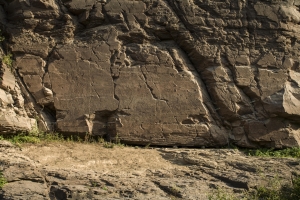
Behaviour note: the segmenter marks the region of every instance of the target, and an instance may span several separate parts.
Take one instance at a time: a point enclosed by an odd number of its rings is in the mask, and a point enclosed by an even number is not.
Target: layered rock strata
[[[166,0],[89,0],[85,1],[75,0],[46,1],[42,0],[13,0],[1,2],[1,22],[8,39],[7,44],[15,59],[14,69],[19,81],[32,98],[32,110],[39,115],[39,126],[45,130],[55,129],[60,132],[68,134],[90,134],[112,139],[117,138],[127,143],[138,144],[192,146],[220,146],[232,142],[240,146],[250,147],[263,146],[280,148],[300,145],[299,76],[299,43],[300,1],[265,1],[249,0],[219,1],[185,0],[180,1]]]

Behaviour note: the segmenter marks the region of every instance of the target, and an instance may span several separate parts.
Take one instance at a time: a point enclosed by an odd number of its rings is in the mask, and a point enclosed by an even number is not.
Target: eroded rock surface
[[[66,199],[138,199],[157,199],[161,200],[176,199],[207,200],[210,195],[215,193],[214,189],[221,188],[226,193],[232,193],[242,198],[246,191],[251,191],[259,186],[269,186],[280,180],[281,184],[290,183],[293,176],[300,176],[300,159],[284,158],[262,158],[246,156],[237,150],[229,149],[170,149],[162,148],[150,149],[127,147],[104,148],[101,144],[59,143],[53,143],[22,146],[21,150],[8,142],[0,141],[0,170],[8,182],[3,187],[0,191],[0,199],[17,199],[49,199],[53,200]]]
[[[138,144],[195,146],[221,146],[231,142],[240,146],[249,147],[265,146],[278,148],[296,146],[300,145],[299,74],[299,25],[300,17],[298,1],[266,1],[248,0],[220,1],[184,0],[180,1],[166,0],[143,0],[139,1],[127,0],[90,0],[86,1],[72,0],[53,1],[31,0],[26,1],[1,1],[1,22],[9,38],[8,45],[16,60],[14,66],[16,70],[17,78],[31,96],[32,108],[39,115],[39,126],[45,130],[55,130],[68,134],[83,134],[87,133],[112,139],[117,138],[127,143]]]
[[[25,105],[24,101],[24,97],[22,95],[22,91],[17,81],[13,72],[12,68],[4,63],[2,63],[0,67],[0,130],[1,134],[9,134],[21,131],[31,130],[35,126],[36,122],[33,115],[26,108],[33,107],[30,105]],[[1,52],[1,53],[3,57],[3,52]]]

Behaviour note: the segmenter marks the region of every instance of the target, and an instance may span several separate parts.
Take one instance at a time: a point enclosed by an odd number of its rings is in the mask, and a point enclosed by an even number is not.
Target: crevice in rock
[[[152,181],[155,185],[167,194],[178,198],[183,198],[183,196],[180,191],[179,189],[174,186],[170,185],[170,186],[159,183],[161,182],[156,181]]]
[[[116,52],[112,52],[110,60],[111,65],[110,70],[111,75],[113,84],[113,98],[117,100],[118,102],[118,109],[120,104],[120,99],[116,93],[116,89],[117,85],[116,81],[119,77],[119,74],[116,74],[114,73],[112,68],[115,63],[117,59],[117,57],[118,51],[114,51]]]
[[[191,119],[186,119],[182,121],[181,124],[186,125],[193,125],[196,123]]]
[[[218,179],[224,182],[230,186],[236,188],[249,189],[249,187],[247,183],[248,182],[236,181],[238,180],[233,180],[227,177],[218,175],[213,173],[207,173],[213,177]]]
[[[119,111],[116,113],[119,115],[127,116],[130,116],[131,114],[126,112],[123,110]]]
[[[116,93],[116,89],[117,85],[115,82],[115,80],[113,84],[114,84],[113,88],[114,86],[114,99],[118,100],[119,101],[118,108],[119,108],[120,103],[120,99]]]
[[[188,116],[189,118],[190,119],[196,124],[207,122],[209,121],[204,120],[207,118],[205,118],[201,115],[190,115]]]
[[[52,47],[52,48],[48,55],[46,61],[45,59],[46,64],[44,68],[44,72],[45,72],[43,77],[42,78],[43,81],[44,77],[48,72],[49,64],[49,63],[51,60],[52,59],[53,59],[52,55],[55,50],[56,50],[57,45],[56,43],[54,47]]]
[[[212,103],[212,98],[207,87],[207,85],[201,83],[203,79],[201,72],[194,66],[195,64],[191,58],[190,59],[190,54],[194,52],[192,52],[193,49],[187,49],[185,46],[184,41],[178,41],[171,33],[171,35],[176,43],[185,54],[189,60],[190,62],[194,72],[191,73],[197,73],[197,75],[194,75],[195,79],[196,79],[201,90],[200,90],[203,94],[203,103],[209,111],[215,121],[220,125],[222,124],[222,121],[219,115],[216,111],[216,109],[214,105]],[[191,32],[190,30],[186,28],[186,24],[185,24],[183,19],[177,15],[176,16],[176,12],[173,10],[174,8],[172,5],[175,3],[168,0],[166,0],[166,2],[171,10],[173,15],[175,15],[180,21],[185,28],[189,33]],[[167,30],[170,32],[177,32],[177,34],[180,34],[180,31],[172,30],[168,27],[167,26]],[[187,48],[191,48],[190,45],[186,45],[189,47]],[[197,80],[196,76],[197,78],[198,76],[200,80]],[[204,99],[207,98],[209,99]]]
[[[99,179],[103,182],[108,186],[112,187],[116,186],[112,183],[104,179]]]
[[[230,64],[226,63],[225,64],[223,60],[226,58],[223,58],[221,62],[223,63],[221,63],[224,69],[228,69],[229,73],[226,73],[228,76],[230,80],[229,84],[230,83],[233,83],[236,88],[241,95],[241,97],[243,96],[245,97],[245,101],[243,101],[240,103],[246,104],[251,107],[252,113],[246,113],[249,114],[253,114],[255,113],[255,109],[253,105],[251,104],[252,98],[246,94],[242,88],[237,85],[234,77],[234,71],[233,66],[230,66]],[[232,102],[232,104],[233,104],[237,102]],[[235,112],[237,112],[236,110]]]
[[[43,115],[43,119],[47,125],[47,126],[50,132],[51,131],[55,131],[56,129],[56,120],[57,122],[56,115],[56,110],[54,106],[54,103],[49,103],[51,104],[44,105],[42,110],[41,113],[42,117]]]
[[[122,9],[123,11],[121,12],[123,16],[125,24],[124,24],[129,31],[130,29],[130,28],[128,20],[126,14],[126,12]],[[120,4],[121,9],[122,7],[121,6]]]
[[[260,95],[261,97],[263,94],[262,89],[260,83],[260,81],[258,77],[259,76],[259,72],[257,72],[254,77],[255,82],[256,80],[258,91],[259,89]],[[266,110],[264,106],[264,103],[260,97],[259,99],[256,99],[260,101],[259,102],[263,109],[264,113],[259,113],[265,117],[265,119],[268,118],[268,115]]]
[[[154,90],[148,83],[148,81],[144,72],[142,71],[144,70],[141,70],[144,80],[146,87],[148,88],[153,99],[165,102],[166,103],[169,101],[166,99],[162,99],[158,98],[154,92],[152,91]],[[156,84],[154,83],[153,83],[154,85]]]
[[[203,82],[201,77],[201,73],[198,72],[190,59],[188,55],[184,50],[184,49],[179,48],[185,53],[186,57],[190,63],[190,65],[189,67],[193,69],[183,69],[183,71],[188,72],[195,83],[197,84],[198,88],[200,94],[199,95],[203,98],[203,102],[204,106],[208,109],[213,118],[217,122],[221,123],[222,120],[221,119],[219,115],[216,111],[216,109],[212,102],[210,95],[207,91],[207,87]],[[170,54],[174,61],[174,58],[172,54],[170,53]],[[170,52],[170,48],[169,50],[168,48],[169,52]]]
[[[18,71],[18,69],[15,69],[15,70],[17,77],[16,77],[18,84],[21,88],[23,94],[27,94],[25,95],[27,102],[32,102],[34,106],[34,109],[35,111],[42,110],[42,107],[37,103],[35,99],[26,86],[26,85],[22,77]]]

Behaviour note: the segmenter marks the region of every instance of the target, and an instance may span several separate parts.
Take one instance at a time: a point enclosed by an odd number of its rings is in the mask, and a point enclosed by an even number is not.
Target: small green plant
[[[98,143],[104,143],[106,141],[101,137],[96,138],[98,139]]]
[[[49,142],[58,141],[64,141],[64,138],[61,134],[57,133],[45,133],[42,135],[42,139],[45,141],[51,141]]]
[[[114,148],[115,144],[111,142],[104,142],[103,145],[103,147],[108,148]]]
[[[12,59],[12,55],[13,54],[9,53],[8,54],[3,56],[2,58],[2,62],[12,69],[13,60]]]
[[[2,171],[0,171],[0,190],[7,182],[6,178],[3,176]]]
[[[93,187],[97,187],[98,185],[98,183],[94,181],[91,181],[91,186]]]
[[[84,140],[84,142],[88,143],[89,142],[93,142],[94,141],[92,137],[91,133],[87,132],[85,135]]]
[[[181,196],[181,192],[180,187],[179,189],[176,185],[172,185],[170,188],[171,195],[172,194],[175,196],[179,196],[177,197]]]
[[[121,139],[120,139],[118,134],[117,133],[115,140],[116,147],[117,146],[122,147],[126,146],[125,145],[121,143]]]
[[[83,140],[80,136],[76,135],[72,135],[66,138],[65,139],[67,142],[78,142],[80,143],[85,142],[89,142],[87,140]],[[63,139],[64,141],[64,137]]]
[[[148,143],[145,147],[145,149],[148,149],[150,147],[151,143]]]
[[[121,141],[118,135],[116,135],[116,137],[112,143],[112,141],[108,142],[103,142],[103,147],[108,148],[114,148],[115,146],[118,147],[125,147],[126,145],[121,143]]]
[[[103,186],[102,189],[107,191],[109,189],[105,186]]]
[[[40,135],[45,134],[43,132],[39,130],[37,125],[36,123],[34,127],[33,125],[33,127],[29,132],[28,130],[28,135],[33,136],[39,137]]]

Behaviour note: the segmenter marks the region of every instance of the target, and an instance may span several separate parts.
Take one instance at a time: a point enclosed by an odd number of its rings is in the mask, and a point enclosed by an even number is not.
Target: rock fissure
[[[147,87],[150,93],[153,98],[153,99],[165,102],[166,103],[169,101],[166,99],[162,99],[158,98],[154,92],[153,93],[154,88],[151,87],[148,83],[147,77],[145,73],[144,74],[143,70],[141,70],[144,80],[145,84]],[[154,85],[156,84],[152,82],[153,86]]]

